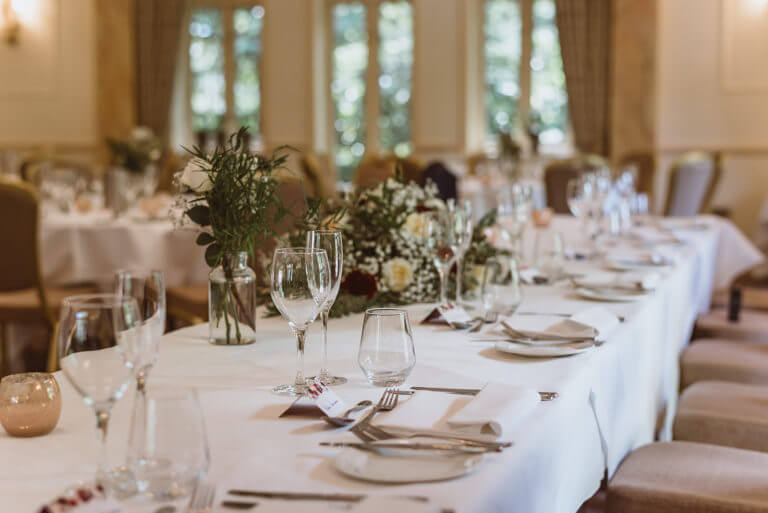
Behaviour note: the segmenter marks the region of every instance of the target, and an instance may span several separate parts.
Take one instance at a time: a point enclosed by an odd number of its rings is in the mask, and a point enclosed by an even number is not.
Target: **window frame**
[[[258,64],[258,71],[259,82],[258,86],[260,102],[259,110],[258,133],[251,133],[251,145],[257,149],[262,149],[264,145],[263,129],[264,83],[263,77],[264,45],[263,45],[268,13],[264,0],[188,0],[188,14],[185,29],[188,34],[192,11],[199,8],[208,8],[217,9],[221,12],[224,54],[225,103],[226,108],[219,131],[227,134],[236,132],[240,128],[237,123],[235,111],[234,88],[236,73],[236,65],[234,51],[234,11],[239,8],[252,8],[258,5],[264,9],[264,19],[260,36],[262,41],[262,52]],[[185,91],[186,95],[185,108],[187,123],[187,130],[194,140],[196,133],[192,125],[194,115],[191,104],[192,88],[192,74],[190,65],[189,46],[189,41],[187,37],[184,51],[186,70]]]
[[[523,120],[528,118],[531,108],[531,84],[532,74],[530,64],[533,48],[533,6],[536,0],[510,0],[516,2],[520,6],[521,22],[521,38],[520,69],[518,70],[520,95],[517,102],[518,111],[516,121],[513,128],[515,132],[524,131]],[[481,15],[481,33],[480,57],[482,78],[481,99],[483,107],[483,140],[486,146],[496,146],[497,142],[492,134],[488,132],[488,112],[485,107],[485,97],[488,85],[485,79],[485,22],[485,5],[489,0],[480,0]],[[540,144],[538,153],[546,155],[562,155],[571,153],[573,146],[571,121],[569,116],[568,122],[564,128],[564,140],[558,144]]]
[[[326,89],[326,98],[329,123],[328,143],[330,160],[337,178],[338,174],[335,159],[336,144],[335,123],[335,109],[331,87],[333,79],[333,43],[334,39],[333,24],[333,10],[336,5],[358,3],[363,5],[366,10],[366,29],[368,37],[368,60],[365,76],[365,97],[364,101],[365,117],[365,151],[360,161],[368,155],[381,155],[380,132],[378,125],[378,118],[380,114],[380,88],[378,80],[379,74],[379,32],[378,28],[379,5],[394,0],[327,0],[325,16],[326,57],[325,61],[328,71]],[[415,87],[416,67],[416,25],[414,21],[412,34],[414,45],[411,72],[411,95],[409,103],[409,122],[411,126],[411,133],[412,155],[414,148],[414,127],[413,104]],[[414,0],[401,0],[410,3],[414,20],[416,16]]]

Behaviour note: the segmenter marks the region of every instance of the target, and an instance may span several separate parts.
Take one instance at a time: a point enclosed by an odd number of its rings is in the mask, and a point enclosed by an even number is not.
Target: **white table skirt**
[[[209,270],[204,260],[204,248],[195,244],[196,232],[187,230],[175,230],[173,224],[167,220],[146,221],[124,218],[115,219],[100,213],[84,215],[63,215],[44,219],[41,226],[41,254],[44,280],[48,286],[66,285],[89,282],[110,283],[115,270],[127,268],[158,269],[164,271],[167,286],[206,283]]]
[[[560,393],[558,400],[540,404],[532,415],[503,437],[515,445],[501,454],[493,455],[475,472],[463,478],[443,483],[383,486],[351,480],[335,471],[331,461],[337,450],[318,447],[318,443],[338,436],[317,421],[277,419],[290,400],[270,393],[271,386],[291,380],[296,346],[283,319],[259,319],[259,341],[250,347],[209,346],[204,325],[169,333],[163,339],[159,364],[149,380],[152,386],[194,386],[200,390],[212,457],[209,477],[218,483],[220,499],[228,488],[427,495],[436,504],[462,513],[481,512],[572,513],[597,490],[606,469],[610,475],[627,452],[654,439],[658,419],[666,407],[668,420],[675,407],[678,378],[677,356],[687,342],[695,316],[711,293],[713,279],[704,279],[719,272],[732,274],[742,271],[719,258],[722,228],[690,233],[691,245],[677,249],[679,263],[665,278],[659,289],[647,299],[633,303],[604,303],[605,307],[627,319],[611,333],[603,346],[570,358],[534,360],[499,354],[486,343],[470,342],[465,333],[417,324],[430,307],[418,304],[409,308],[415,331],[417,363],[407,385],[422,385],[451,382],[461,387],[493,381]],[[78,479],[90,479],[95,467],[95,437],[92,414],[60,375],[64,398],[62,420],[53,434],[37,439],[14,439],[0,435],[0,495],[5,513],[28,512]],[[330,370],[350,378],[350,384],[335,389],[349,404],[365,398],[375,400],[382,391],[367,384],[355,361],[362,317],[361,313],[330,321]],[[527,286],[521,311],[574,312],[596,304],[575,297],[566,286]],[[132,398],[126,396],[116,407],[110,442],[117,455],[124,445]],[[319,326],[311,327],[306,368],[311,374],[319,365]],[[557,219],[557,226],[569,233],[576,232],[575,219]],[[581,262],[568,264],[575,273],[595,265]],[[276,504],[260,499],[259,511],[273,511]],[[133,506],[136,511],[153,511],[156,505]],[[312,511],[312,504],[301,504],[301,511]]]

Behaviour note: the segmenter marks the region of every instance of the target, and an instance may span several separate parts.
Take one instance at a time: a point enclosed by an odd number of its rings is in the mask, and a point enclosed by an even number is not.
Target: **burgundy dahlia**
[[[349,272],[344,278],[341,284],[341,290],[348,294],[359,296],[365,295],[368,300],[372,299],[378,291],[377,281],[375,276],[358,269],[356,269]]]

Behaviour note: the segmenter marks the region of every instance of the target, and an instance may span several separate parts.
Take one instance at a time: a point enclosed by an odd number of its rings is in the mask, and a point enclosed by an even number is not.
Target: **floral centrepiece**
[[[112,163],[136,174],[144,173],[150,165],[157,163],[160,159],[162,155],[162,147],[160,141],[149,128],[140,126],[134,128],[129,138],[125,140],[121,140],[110,138],[107,139],[107,143],[112,154]]]
[[[338,298],[330,313],[333,318],[362,311],[370,307],[432,302],[438,299],[439,277],[430,252],[421,238],[426,222],[424,212],[446,209],[446,205],[437,195],[437,189],[432,185],[422,187],[413,183],[406,184],[391,178],[387,182],[359,190],[351,198],[330,201],[324,204],[317,203],[310,209],[302,229],[290,235],[288,245],[302,245],[306,230],[316,228],[337,229],[342,232],[344,247],[344,273]],[[484,264],[485,260],[498,252],[486,240],[483,230],[494,223],[494,213],[489,213],[475,228],[473,240],[465,260],[467,266]],[[475,285],[475,274],[464,273],[465,286]]]
[[[223,146],[219,147],[211,154],[205,154],[198,146],[188,151],[192,157],[184,169],[175,175],[175,182],[188,192],[177,197],[176,205],[183,214],[177,221],[181,226],[190,222],[200,231],[196,243],[205,247],[205,261],[212,269],[209,287],[209,317],[212,343],[225,344],[238,344],[254,342],[256,291],[255,276],[245,263],[245,256],[254,254],[255,245],[274,235],[273,226],[288,213],[277,193],[277,171],[284,169],[288,154],[285,147],[279,148],[269,157],[249,152],[247,146],[247,130],[242,128]]]

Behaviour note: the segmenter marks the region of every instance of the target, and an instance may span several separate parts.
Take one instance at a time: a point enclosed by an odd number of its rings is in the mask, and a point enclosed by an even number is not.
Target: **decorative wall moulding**
[[[743,94],[768,92],[768,67],[764,64],[768,58],[768,0],[721,0],[721,51],[720,70],[722,87],[726,93]]]

